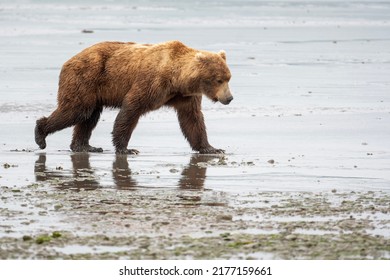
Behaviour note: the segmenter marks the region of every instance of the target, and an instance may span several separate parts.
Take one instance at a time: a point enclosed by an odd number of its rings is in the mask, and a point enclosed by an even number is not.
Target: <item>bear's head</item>
[[[226,55],[224,51],[216,53],[200,51],[195,54],[195,56],[192,67],[192,73],[190,73],[193,93],[203,94],[213,101],[216,102],[220,102],[225,105],[229,104],[233,99],[229,86],[229,82],[231,78],[231,74],[226,62]]]

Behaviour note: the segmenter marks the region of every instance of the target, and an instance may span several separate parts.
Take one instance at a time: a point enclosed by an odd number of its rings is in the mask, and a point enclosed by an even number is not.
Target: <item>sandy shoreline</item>
[[[355,178],[309,179],[304,180],[297,175],[271,181],[266,173],[262,182],[255,174],[265,168],[255,161],[237,162],[226,157],[192,156],[186,165],[177,161],[189,156],[182,155],[170,156],[171,160],[158,162],[157,157],[151,155],[133,157],[62,152],[53,153],[9,152],[27,158],[35,159],[33,170],[26,171],[23,166],[33,166],[30,162],[19,165],[3,165],[6,175],[1,180],[17,179],[14,185],[2,183],[1,190],[1,229],[2,251],[1,258],[53,259],[181,259],[185,258],[206,259],[214,258],[241,259],[377,259],[388,258],[390,224],[389,217],[390,192],[371,185],[372,191],[365,190],[364,180]],[[336,187],[343,181],[349,182],[351,190]],[[273,170],[272,176],[287,176]],[[335,244],[329,249],[329,239]],[[29,183],[28,173],[34,176]]]
[[[382,1],[298,1],[248,1],[200,2],[190,6],[188,2],[154,1],[135,1],[129,6],[125,0],[112,3],[103,0],[60,4],[52,1],[0,3],[0,172],[0,259],[308,259],[390,259],[390,83],[388,78],[390,71],[390,2]],[[152,43],[170,40],[180,40],[192,47],[213,51],[225,50],[233,76],[230,86],[235,98],[229,107],[204,101],[203,106],[210,144],[228,151],[224,157],[200,157],[192,153],[181,133],[174,112],[167,110],[154,112],[142,118],[130,142],[131,147],[140,150],[140,156],[116,157],[111,142],[111,130],[117,111],[105,110],[90,142],[105,149],[103,154],[74,154],[69,151],[71,128],[49,136],[47,149],[41,152],[34,143],[33,132],[36,119],[51,112],[55,107],[58,76],[62,64],[80,50],[94,43],[107,40],[132,41]]]
[[[124,258],[147,259],[202,259],[219,258],[236,259],[240,258],[295,259],[387,259],[390,246],[389,235],[388,207],[390,200],[389,194],[382,192],[339,192],[335,189],[329,192],[257,192],[234,194],[202,188],[202,183],[187,185],[183,183],[180,188],[148,187],[131,187],[131,179],[125,176],[126,172],[121,170],[116,189],[96,188],[86,169],[77,181],[71,182],[67,179],[51,178],[49,188],[40,183],[30,185],[24,188],[10,188],[2,186],[2,201],[14,206],[2,210],[2,216],[8,219],[2,222],[2,249],[1,258],[68,259],[120,259]],[[123,180],[129,181],[122,187]],[[329,239],[333,245],[329,248]]]

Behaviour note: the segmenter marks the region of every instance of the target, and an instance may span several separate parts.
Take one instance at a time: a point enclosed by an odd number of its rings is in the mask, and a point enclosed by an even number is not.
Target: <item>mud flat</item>
[[[87,154],[70,154],[72,168],[68,169],[65,164],[49,165],[49,155],[21,152],[19,156],[36,159],[35,163],[26,163],[26,166],[33,166],[34,181],[19,185],[1,185],[1,258],[74,259],[115,259],[120,258],[147,259],[210,259],[214,258],[253,259],[389,259],[390,241],[389,237],[390,227],[389,215],[390,193],[383,190],[339,190],[334,188],[327,190],[281,190],[265,191],[245,178],[245,174],[266,169],[270,163],[261,164],[254,162],[237,163],[226,157],[191,156],[188,165],[179,164],[178,160],[187,156],[171,156],[169,163],[156,163],[157,159],[140,156],[135,158],[111,155],[95,155],[91,157]],[[92,159],[99,159],[108,167],[104,169],[93,167]],[[243,173],[227,180],[219,175],[206,174],[231,174],[236,172]],[[65,152],[51,156],[56,158],[55,162],[65,161]],[[23,165],[9,165],[7,169],[22,170],[28,173]],[[214,188],[213,181],[219,182]],[[219,186],[221,181],[227,186]],[[134,162],[130,170],[129,163]]]
[[[207,1],[194,4],[165,1],[116,2],[92,1],[83,3],[27,2],[0,3],[0,175],[0,259],[390,259],[390,84],[388,79],[390,71],[390,3],[385,1],[349,1],[341,3],[330,1],[290,1],[246,2],[230,0],[218,3]],[[226,51],[233,77],[231,84],[235,99],[228,107],[204,100],[203,106],[211,145],[228,150],[225,156],[200,156],[192,153],[182,136],[174,112],[164,110],[150,113],[141,120],[131,140],[131,145],[142,153],[138,156],[115,156],[110,140],[112,127],[117,111],[105,110],[90,143],[105,150],[100,154],[71,153],[68,149],[72,131],[68,129],[48,137],[48,148],[43,151],[37,149],[33,138],[34,120],[53,111],[60,67],[65,60],[87,46],[99,41],[114,40],[154,43],[174,39],[200,49]]]

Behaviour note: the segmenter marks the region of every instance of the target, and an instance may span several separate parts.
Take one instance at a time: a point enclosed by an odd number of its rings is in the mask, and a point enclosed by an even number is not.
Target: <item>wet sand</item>
[[[292,1],[264,2],[232,0],[217,4],[206,2],[198,4],[152,1],[138,3],[94,1],[65,5],[51,2],[0,4],[0,132],[0,259],[334,259],[390,259],[390,83],[388,78],[390,71],[390,2],[299,2]],[[115,156],[111,141],[111,131],[117,110],[106,110],[92,136],[91,144],[105,149],[101,155],[69,152],[71,128],[49,136],[47,149],[41,152],[33,141],[34,120],[54,110],[60,67],[67,59],[82,49],[98,41],[113,40],[152,43],[176,39],[193,47],[215,51],[225,49],[233,76],[231,86],[235,99],[228,107],[204,100],[203,106],[210,143],[227,151],[225,156],[202,156],[192,153],[181,133],[174,112],[165,109],[147,114],[139,123],[130,142],[131,147],[142,152],[137,156]]]

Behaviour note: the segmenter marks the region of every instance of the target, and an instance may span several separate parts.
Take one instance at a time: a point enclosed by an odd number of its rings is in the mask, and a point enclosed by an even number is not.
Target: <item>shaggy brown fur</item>
[[[46,136],[57,131],[74,125],[73,139],[70,148],[74,151],[81,151],[102,152],[102,148],[96,148],[89,145],[89,138],[98,121],[104,107],[116,107],[121,108],[114,123],[113,136],[113,143],[117,153],[139,153],[135,150],[127,149],[127,145],[140,117],[147,112],[158,109],[163,106],[170,106],[176,110],[182,132],[191,145],[192,149],[201,153],[223,153],[223,150],[213,148],[208,141],[201,106],[202,94],[213,100],[228,105],[233,98],[228,85],[231,75],[226,63],[226,57],[224,52],[214,53],[192,49],[177,41],[158,44],[144,44],[113,42],[105,42],[94,45],[84,50],[67,61],[63,66],[60,74],[58,96],[58,108],[48,117],[44,117],[38,120],[35,129],[35,139],[41,150],[46,147]]]

